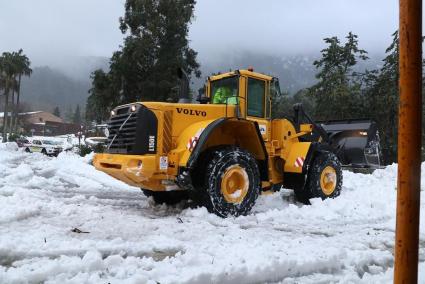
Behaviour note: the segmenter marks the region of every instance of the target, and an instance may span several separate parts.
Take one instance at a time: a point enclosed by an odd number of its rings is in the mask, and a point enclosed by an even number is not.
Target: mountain
[[[78,81],[90,81],[90,75],[94,70],[98,69],[109,70],[109,58],[105,57],[95,56],[68,56],[59,61],[52,62],[51,64],[47,64],[53,69],[58,70],[66,76]]]
[[[320,54],[311,54],[287,56],[280,56],[261,54],[249,52],[243,52],[239,54],[225,55],[213,59],[217,60],[212,63],[208,62],[203,64],[201,61],[202,78],[193,78],[192,88],[196,90],[204,84],[206,77],[214,73],[220,72],[221,73],[237,69],[246,69],[249,67],[253,67],[255,71],[273,76],[279,78],[281,89],[291,95],[297,92],[298,90],[312,86],[316,81],[315,74],[318,72],[312,62],[320,58]],[[363,72],[366,68],[370,70],[379,68],[381,64],[381,56],[377,55],[370,55],[370,59],[363,62],[359,62],[355,69],[359,72]]]
[[[76,57],[65,59],[59,64],[41,67],[33,67],[32,77],[24,77],[22,83],[22,101],[30,105],[32,110],[41,110],[52,111],[58,105],[62,113],[71,108],[75,109],[77,104],[84,108],[91,84],[90,73],[98,68],[108,70],[108,58],[100,57]],[[281,89],[292,94],[303,88],[313,85],[316,81],[315,76],[316,70],[313,65],[314,60],[318,59],[321,55],[278,56],[261,54],[249,52],[243,52],[236,54],[232,53],[213,58],[208,58],[201,61],[202,78],[192,78],[191,87],[195,93],[204,84],[206,77],[214,73],[238,69],[244,69],[252,66],[256,71],[274,76],[279,78]],[[380,56],[369,56],[373,58],[365,62],[361,62],[356,69],[360,71],[379,68],[380,62]]]
[[[71,78],[60,71],[59,71],[46,66],[42,67],[34,67],[31,77],[27,77],[23,78],[22,82],[21,101],[30,105],[33,110],[41,110],[52,111],[55,106],[59,106],[60,109],[63,110],[70,107],[74,108],[78,103],[83,107],[88,96],[88,91],[90,88],[90,82],[88,79],[84,81]]]
[[[89,92],[88,92],[91,87],[91,83],[90,74],[95,70],[99,68],[106,70],[108,69],[108,58],[104,57],[87,56],[81,57],[74,56],[72,57],[66,57],[49,64],[49,66],[37,66],[32,68],[33,70],[31,77],[24,77],[22,80],[22,90],[21,95],[22,101],[28,105],[32,110],[40,110],[53,111],[54,107],[58,106],[63,113],[71,108],[74,109],[78,103],[84,109]]]

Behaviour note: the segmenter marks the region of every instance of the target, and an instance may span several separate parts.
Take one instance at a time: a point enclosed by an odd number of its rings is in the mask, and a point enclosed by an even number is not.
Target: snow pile
[[[260,196],[252,214],[244,217],[223,219],[209,213],[203,208],[187,208],[187,204],[171,207],[155,205],[138,190],[95,170],[90,164],[90,157],[81,158],[71,153],[61,153],[58,158],[50,158],[37,153],[30,154],[0,145],[0,283],[55,283],[59,282],[86,283],[257,283],[265,282],[302,283],[352,282],[357,283],[386,283],[392,280],[396,197],[395,182],[398,168],[394,165],[369,175],[344,172],[344,187],[340,197],[333,200],[313,200],[310,207],[294,202],[292,192],[287,190],[271,195]],[[425,243],[424,229],[421,223],[421,246]],[[421,247],[420,258],[424,260],[425,247]],[[420,263],[420,271],[425,273],[425,265]],[[425,275],[421,275],[421,282],[425,281]],[[425,163],[421,167],[425,173]]]
[[[18,146],[17,143],[13,142],[7,142],[5,143],[0,143],[0,150],[7,151],[7,150],[10,151],[16,151],[18,150]]]

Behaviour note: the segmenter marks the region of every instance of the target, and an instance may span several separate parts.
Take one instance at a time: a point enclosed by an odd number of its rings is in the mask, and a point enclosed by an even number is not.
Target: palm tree
[[[16,53],[17,52],[12,53],[14,54],[16,69],[16,73],[14,73],[18,76],[17,85],[17,95],[16,106],[12,115],[12,124],[11,130],[16,133],[17,129],[19,116],[18,112],[19,112],[20,99],[21,81],[22,76],[30,76],[32,72],[32,70],[30,67],[31,63],[28,57],[24,54],[22,49],[21,49]]]
[[[5,74],[3,70],[3,59],[4,58],[0,57],[0,90],[4,90],[5,88]],[[3,116],[3,124],[2,129],[4,128],[5,116],[5,111],[4,109]],[[6,102],[5,103],[6,105]]]
[[[3,125],[3,141],[6,141],[9,130],[7,129],[9,112],[8,106],[9,100],[9,93],[17,90],[17,83],[15,77],[16,72],[16,68],[13,54],[8,52],[4,52],[0,58],[0,67],[1,73],[0,77],[2,89],[4,90],[5,100],[4,110]]]

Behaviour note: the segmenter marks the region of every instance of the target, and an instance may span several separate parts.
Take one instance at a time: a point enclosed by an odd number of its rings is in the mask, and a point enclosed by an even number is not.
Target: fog
[[[72,58],[83,56],[103,56],[110,57],[113,51],[119,48],[123,37],[118,28],[119,24],[118,19],[124,12],[124,0],[31,0],[0,0],[0,51],[17,50],[22,47],[25,53],[29,56],[34,65],[60,65],[72,63]]]
[[[391,35],[398,27],[398,0],[392,0],[269,0],[265,1],[243,0],[198,0],[195,10],[195,17],[190,27],[189,35],[192,47],[199,52],[200,62],[213,62],[241,50],[281,55],[316,53],[323,47],[323,37],[335,36],[344,37],[350,30],[359,35],[361,47],[373,53],[382,53],[391,41]],[[66,65],[71,63],[74,57],[87,56],[110,57],[113,51],[118,49],[123,37],[118,27],[118,19],[124,12],[124,0],[15,0],[11,1],[0,0],[0,52],[23,48],[25,53],[29,55],[34,65]]]
[[[228,1],[222,0],[218,1],[198,1],[195,12],[196,18],[190,30],[190,37],[193,45],[199,52],[201,59],[211,61],[216,56],[222,56],[224,51],[233,51],[243,50],[263,52],[280,55],[297,55],[309,53],[316,53],[324,47],[323,38],[333,36],[344,37],[351,31],[359,35],[360,47],[365,49],[372,53],[383,53],[385,49],[391,42],[391,35],[398,27],[398,0],[392,0],[297,0],[279,0],[257,1],[252,0]]]

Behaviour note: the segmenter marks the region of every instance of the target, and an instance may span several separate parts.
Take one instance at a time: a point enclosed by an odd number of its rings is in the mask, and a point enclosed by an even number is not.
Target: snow
[[[35,114],[43,112],[44,111],[34,111],[30,112],[27,112],[19,113],[20,116],[26,115]],[[0,112],[0,118],[3,118],[4,116],[4,112]],[[10,112],[7,113],[9,117],[11,114],[11,112]]]
[[[295,202],[291,190],[259,197],[251,215],[224,219],[208,213],[205,208],[193,208],[185,202],[176,206],[155,205],[138,190],[95,170],[90,164],[92,154],[83,158],[71,153],[61,153],[56,159],[36,153],[25,153],[11,144],[0,144],[0,283],[240,283],[390,283],[393,277],[393,261],[396,193],[395,186],[397,166],[393,165],[369,175],[344,172],[343,192],[337,199],[322,201],[316,198],[309,207]],[[425,281],[425,227],[421,223],[420,244],[420,283]],[[422,190],[425,181],[422,174]],[[421,215],[422,221],[425,213],[423,209]]]
[[[231,194],[230,195],[231,198],[235,198],[235,199],[240,197],[242,195],[242,191],[241,189],[237,189],[236,191]]]

